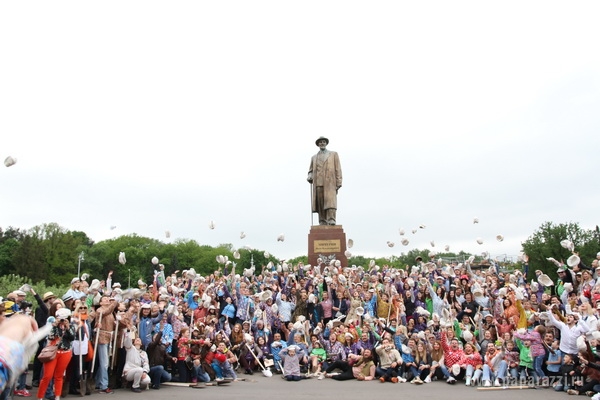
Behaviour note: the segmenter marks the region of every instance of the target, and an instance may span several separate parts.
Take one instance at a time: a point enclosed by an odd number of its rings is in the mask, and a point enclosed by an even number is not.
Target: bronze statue
[[[319,225],[336,225],[337,197],[337,193],[342,184],[342,175],[341,166],[337,152],[327,150],[326,147],[329,143],[329,139],[320,136],[315,143],[321,149],[318,153],[312,157],[307,179],[312,185],[312,213],[319,213]]]

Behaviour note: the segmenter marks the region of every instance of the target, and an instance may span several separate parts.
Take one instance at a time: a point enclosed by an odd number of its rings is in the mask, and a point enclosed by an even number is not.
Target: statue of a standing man
[[[318,153],[312,157],[307,180],[313,185],[312,196],[312,211],[319,214],[319,225],[336,225],[337,197],[337,191],[342,185],[342,175],[341,166],[337,152],[327,150],[329,139],[320,136],[315,143],[321,149]]]

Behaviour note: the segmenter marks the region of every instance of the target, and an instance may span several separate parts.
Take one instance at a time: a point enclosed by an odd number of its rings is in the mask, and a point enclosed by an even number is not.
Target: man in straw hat
[[[337,152],[327,150],[329,139],[320,136],[315,143],[320,149],[318,153],[312,157],[308,173],[307,181],[312,184],[312,211],[319,214],[319,225],[336,225],[337,197],[337,193],[342,184],[342,174],[340,161]]]

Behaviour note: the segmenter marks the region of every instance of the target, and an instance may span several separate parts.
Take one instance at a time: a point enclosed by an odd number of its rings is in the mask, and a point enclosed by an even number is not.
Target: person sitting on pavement
[[[304,360],[305,364],[307,362],[306,357],[304,353],[300,348],[295,345],[291,345],[283,349],[279,353],[283,363],[283,378],[289,381],[299,381],[308,377],[302,374],[300,370],[300,362]]]
[[[376,375],[382,383],[387,381],[395,383],[407,381],[402,377],[398,377],[398,372],[402,364],[402,357],[399,352],[390,341],[388,338],[384,338],[381,345],[376,348],[376,352],[379,357],[379,365],[376,369]]]
[[[147,353],[142,348],[142,341],[138,336],[132,341],[131,337],[127,335],[124,340],[124,346],[127,352],[126,361],[123,372],[123,376],[128,382],[132,382],[132,392],[139,393],[147,387],[151,382],[150,376],[148,374],[150,370]]]
[[[325,375],[320,375],[319,380],[324,376],[339,381],[355,379],[362,381],[370,381],[375,379],[376,367],[373,360],[373,354],[371,350],[365,349],[362,355],[350,354],[348,357],[348,361],[343,361],[339,360],[330,365]],[[343,371],[337,375],[332,373],[336,369]]]
[[[220,381],[226,378],[236,380],[237,376],[232,366],[237,361],[237,357],[233,353],[231,350],[227,349],[225,342],[221,341],[218,345],[216,351],[212,364],[212,366],[217,376],[216,380]]]
[[[149,343],[146,351],[148,356],[150,368],[149,373],[151,381],[150,389],[160,390],[160,382],[171,382],[172,376],[169,372],[165,370],[164,366],[169,358],[171,358],[166,351],[166,346],[162,341],[162,332],[159,332],[154,335],[152,342]],[[172,360],[173,364],[177,362],[177,358],[173,356]]]

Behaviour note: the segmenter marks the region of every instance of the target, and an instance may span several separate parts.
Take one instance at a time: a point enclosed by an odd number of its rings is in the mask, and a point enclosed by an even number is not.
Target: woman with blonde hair
[[[427,351],[427,347],[423,341],[418,341],[416,347],[414,354],[415,363],[416,363],[419,374],[411,382],[416,384],[420,384],[424,383],[424,379],[428,377],[431,371],[432,359],[431,354]]]
[[[444,353],[443,348],[440,341],[436,340],[433,344],[433,347],[430,353],[431,361],[429,370],[429,374],[423,380],[424,383],[430,383],[435,376],[438,379],[443,379],[444,375],[441,368],[444,364]]]

